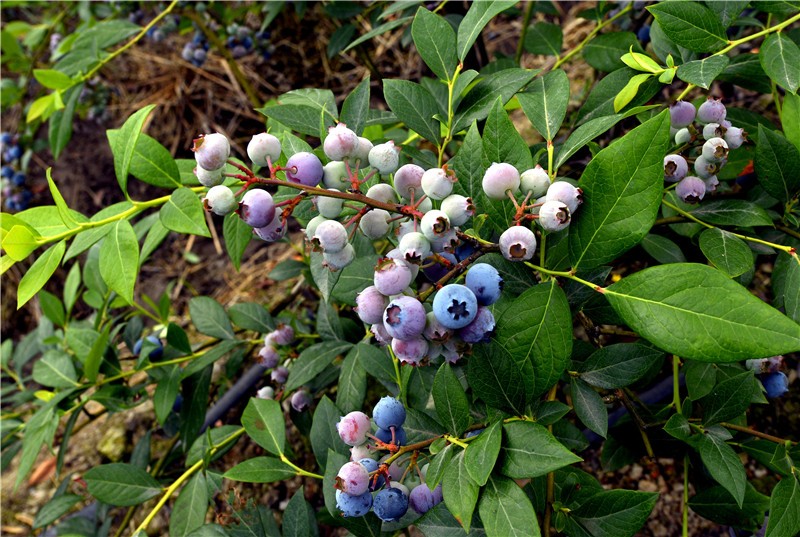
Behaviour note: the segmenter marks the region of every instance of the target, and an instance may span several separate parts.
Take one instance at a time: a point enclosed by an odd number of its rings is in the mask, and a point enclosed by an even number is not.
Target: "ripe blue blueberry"
[[[341,511],[342,516],[347,517],[360,517],[366,515],[372,506],[373,502],[373,496],[369,491],[357,496],[350,495],[338,490],[336,492],[336,508]]]
[[[388,298],[379,292],[374,285],[366,288],[359,293],[356,298],[356,312],[361,320],[367,324],[371,324],[382,323],[383,318],[383,314],[388,304]]]
[[[378,461],[368,457],[365,457],[358,460],[367,470],[370,474],[370,479],[369,490],[373,492],[381,488],[385,483],[385,479],[383,476],[376,473],[379,467]]]
[[[390,396],[383,396],[375,406],[373,410],[373,419],[378,427],[384,429],[388,430],[392,427],[401,427],[405,421],[406,417],[406,410],[402,403],[397,399]]]
[[[240,209],[240,214],[243,221],[250,226],[254,228],[261,228],[266,226],[272,222],[275,216],[275,205],[272,196],[266,190],[255,188],[246,192],[242,198]]]
[[[421,185],[421,180],[425,170],[420,166],[413,164],[405,164],[395,172],[393,180],[394,188],[401,197],[406,200],[411,200],[413,189],[415,199],[419,199],[423,193]]]
[[[537,243],[535,235],[532,230],[524,226],[513,226],[502,233],[499,240],[500,251],[504,258],[510,261],[525,261],[531,259],[534,255]]]
[[[782,372],[778,371],[778,372],[769,373],[764,375],[761,375],[760,380],[766,391],[767,397],[772,399],[780,397],[789,391],[788,389],[789,381],[788,377]]]
[[[265,132],[253,136],[248,144],[247,149],[248,156],[253,163],[262,167],[268,166],[268,161],[274,163],[279,159],[281,152],[281,144],[279,139],[273,135]]]
[[[686,203],[693,204],[699,203],[703,198],[706,191],[706,187],[703,180],[694,176],[687,176],[678,183],[675,191],[677,196]]]
[[[670,105],[670,110],[671,126],[678,129],[688,127],[695,120],[696,110],[692,103],[683,101],[678,101]]]
[[[228,139],[223,134],[217,133],[210,133],[212,134],[201,135],[195,140],[193,149],[197,163],[202,168],[206,170],[216,170],[222,168],[225,164],[230,155],[230,145]]]
[[[451,194],[455,180],[455,176],[449,175],[443,168],[433,168],[424,172],[421,178],[421,186],[424,193],[430,198],[436,200],[442,200]]]
[[[309,186],[313,187],[318,185],[322,179],[324,174],[322,163],[317,156],[312,153],[306,152],[297,152],[288,159],[285,167],[287,180]]]
[[[426,313],[424,307],[421,302],[414,297],[401,295],[390,302],[384,312],[383,321],[384,326],[388,334],[394,338],[404,340],[410,340],[418,338],[422,333],[425,327],[426,319]]]
[[[408,498],[399,488],[388,488],[378,492],[374,498],[373,505],[373,509],[378,518],[386,522],[394,522],[399,520],[408,510]]]
[[[482,187],[484,192],[489,198],[497,200],[505,199],[509,190],[512,195],[519,191],[520,183],[520,175],[516,168],[510,164],[506,163],[493,163],[486,171],[482,180]]]
[[[407,435],[405,431],[402,427],[396,427],[394,430],[394,437],[392,434],[392,430],[378,428],[375,433],[375,437],[385,444],[393,444],[399,446],[407,445]]]
[[[358,411],[353,411],[342,417],[336,425],[337,431],[340,437],[344,443],[350,446],[356,446],[364,444],[371,429],[371,423],[369,418],[365,413]]]
[[[460,329],[458,333],[460,338],[465,342],[471,344],[488,341],[494,333],[495,329],[495,319],[490,309],[484,306],[480,306],[476,315],[472,322]]]
[[[535,199],[545,195],[551,183],[547,171],[537,164],[534,168],[524,171],[520,176],[520,187],[523,193],[531,193],[531,198]]]
[[[664,161],[664,180],[668,182],[677,182],[684,178],[688,172],[688,163],[683,156],[675,154],[665,156]]]
[[[441,204],[441,209],[447,216],[452,226],[460,226],[465,224],[476,212],[476,208],[472,201],[472,199],[458,194],[452,194],[443,200]]]
[[[485,263],[478,263],[471,266],[467,272],[465,279],[465,284],[475,295],[480,305],[485,306],[490,305],[499,300],[503,286],[503,279],[495,267]]]
[[[439,322],[444,326],[451,329],[459,329],[470,324],[477,314],[478,304],[476,296],[467,286],[458,284],[449,284],[440,289],[435,296],[433,302],[433,312]]]
[[[155,347],[149,352],[148,357],[152,359],[158,359],[162,357],[163,353],[163,345],[160,339],[154,335],[150,335],[145,338],[148,343],[148,346]],[[135,342],[133,350],[133,355],[140,355],[145,340],[141,338]]]
[[[369,151],[368,158],[369,164],[381,174],[387,175],[393,173],[398,169],[399,161],[399,148],[394,145],[393,141],[389,141],[375,146]]]
[[[311,241],[314,246],[320,248],[327,253],[335,253],[343,250],[348,243],[348,234],[346,228],[339,222],[335,220],[326,220],[317,226]]]
[[[555,232],[560,231],[569,226],[571,219],[571,212],[566,204],[560,201],[553,200],[547,201],[539,208],[539,216],[538,223],[544,229],[551,232]]]
[[[410,284],[412,280],[412,273],[408,263],[402,260],[386,258],[379,261],[375,269],[374,276],[374,285],[381,294],[388,296],[396,295],[403,292]]]
[[[343,123],[339,123],[335,126],[329,127],[328,134],[323,143],[323,150],[325,154],[330,160],[339,161],[351,156],[356,152],[359,142],[358,137],[355,132],[350,129]]]
[[[239,205],[232,190],[228,187],[224,185],[218,185],[210,188],[207,193],[203,201],[205,208],[217,215],[224,216],[233,212],[237,209]]]

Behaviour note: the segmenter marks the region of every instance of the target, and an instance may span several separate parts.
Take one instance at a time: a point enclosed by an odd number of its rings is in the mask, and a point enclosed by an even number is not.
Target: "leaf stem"
[[[533,2],[529,2],[527,3],[521,30],[519,40],[515,54],[515,63],[519,64],[524,50],[524,43],[529,25],[533,14],[533,9],[537,3]]]
[[[672,356],[673,382],[673,404],[678,414],[682,414],[682,406],[680,398],[680,385],[679,378],[681,361],[679,357],[675,355]]]
[[[797,442],[780,438],[772,435],[755,430],[751,428],[726,422],[721,422],[720,425],[724,427],[735,431],[745,433],[760,438],[779,444],[784,444],[788,442],[796,446]]]
[[[688,486],[688,475],[689,457],[688,454],[684,456],[683,465],[683,484],[682,507],[682,537],[688,537],[688,503],[689,499]]]

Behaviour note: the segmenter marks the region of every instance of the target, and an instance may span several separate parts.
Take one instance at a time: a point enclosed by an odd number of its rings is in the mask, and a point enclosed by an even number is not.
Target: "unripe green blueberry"
[[[520,176],[520,188],[523,193],[531,193],[531,198],[534,199],[545,195],[550,185],[550,180],[547,171],[537,164],[534,168],[524,171]]]
[[[433,168],[424,172],[421,178],[421,187],[425,194],[430,198],[436,200],[441,200],[450,195],[452,191],[455,178],[447,174],[445,170],[441,168]]]
[[[204,205],[206,209],[220,216],[224,216],[233,212],[237,209],[239,205],[232,190],[228,187],[224,185],[217,185],[209,189],[204,199]]]
[[[717,162],[707,159],[704,155],[700,155],[695,160],[693,168],[698,177],[705,179],[717,174],[721,168],[722,164],[721,162]]]
[[[702,148],[702,156],[707,160],[713,162],[721,162],[726,159],[729,151],[728,145],[723,138],[717,137],[712,137],[705,142]]]
[[[414,191],[416,199],[420,198],[422,194],[421,180],[425,170],[421,167],[415,164],[405,164],[395,172],[393,180],[395,189],[400,196],[406,200],[411,200],[411,192]]]
[[[382,203],[397,203],[396,194],[393,188],[389,184],[383,183],[377,183],[367,190],[366,196]]]
[[[676,132],[674,136],[675,144],[680,145],[686,144],[691,142],[692,137],[691,133],[688,128],[681,128]]]
[[[350,188],[351,184],[345,163],[341,161],[331,161],[324,165],[323,170],[323,183],[327,189],[337,189],[341,191],[345,191]]]
[[[366,237],[375,240],[386,236],[391,228],[389,220],[391,216],[389,212],[382,209],[372,209],[361,217],[359,224],[359,228]]]
[[[335,220],[326,220],[318,225],[312,237],[311,242],[314,246],[320,248],[325,252],[332,254],[341,251],[348,243],[348,234],[346,228],[339,222]]]
[[[226,136],[220,133],[210,133],[212,134],[201,135],[195,140],[193,149],[197,163],[202,168],[206,170],[216,170],[225,166],[226,161],[230,155],[230,145]]]
[[[493,163],[486,171],[482,180],[482,187],[485,194],[491,199],[499,200],[508,198],[506,193],[510,191],[512,195],[519,191],[521,179],[519,173],[515,167],[507,163]]]
[[[353,155],[357,150],[359,143],[359,139],[355,132],[350,129],[343,123],[339,123],[335,126],[329,127],[328,134],[323,143],[323,150],[326,156],[331,160],[340,161]]]
[[[458,194],[452,194],[443,200],[441,204],[441,210],[446,213],[452,226],[460,226],[464,224],[475,214],[476,208],[472,201],[472,199]]]
[[[279,139],[273,135],[265,132],[253,136],[247,147],[247,152],[248,156],[253,163],[262,167],[268,166],[268,159],[273,163],[277,162],[281,153],[281,144]]]
[[[341,214],[344,203],[344,199],[325,196],[315,196],[315,203],[318,211],[321,216],[331,219],[336,218]],[[331,188],[330,191],[341,192],[337,189]]]
[[[369,152],[368,156],[369,164],[381,174],[389,174],[393,173],[398,169],[399,161],[399,148],[394,145],[393,140],[388,142],[374,146]]]
[[[427,237],[419,232],[412,232],[404,235],[400,242],[398,247],[406,261],[418,265],[431,254],[431,244]]]
[[[369,153],[373,146],[372,142],[366,138],[362,137],[358,137],[359,142],[355,152],[350,158],[354,161],[355,160],[361,161],[361,168],[368,161]]]
[[[724,136],[727,129],[723,127],[718,123],[709,123],[704,126],[702,132],[703,137],[705,140],[709,140],[713,138],[720,138]]]
[[[198,180],[203,186],[210,187],[221,185],[224,180],[224,166],[215,170],[206,170],[198,165],[194,169],[194,173]]]
[[[417,204],[417,210],[423,213],[427,213],[429,211],[433,208],[432,199],[429,197],[425,197],[422,201]]]
[[[727,130],[724,135],[724,139],[728,145],[729,149],[737,149],[743,144],[746,139],[746,133],[743,129],[731,126]]]
[[[348,243],[344,247],[342,250],[335,252],[323,251],[323,265],[333,272],[339,271],[352,263],[356,255],[353,245]]]
[[[540,226],[547,231],[555,232],[563,230],[570,224],[571,218],[571,212],[568,206],[562,202],[557,200],[547,200],[540,208],[538,221]]]
[[[423,216],[420,222],[420,230],[428,240],[432,241],[445,235],[450,230],[451,224],[449,219],[446,213],[440,210],[430,210]]]
[[[329,220],[321,215],[317,215],[309,221],[305,228],[305,232],[307,240],[311,241],[315,233],[318,226],[323,222]]]

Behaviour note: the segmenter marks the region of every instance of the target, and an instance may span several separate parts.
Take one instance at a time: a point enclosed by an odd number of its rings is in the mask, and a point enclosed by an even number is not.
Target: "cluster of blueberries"
[[[270,376],[271,381],[278,385],[284,384],[288,380],[289,370],[284,365],[280,365],[281,357],[278,350],[278,346],[291,345],[295,340],[295,333],[292,327],[280,322],[275,329],[265,335],[264,345],[258,353],[259,363],[264,367],[272,370]],[[291,406],[298,412],[302,412],[308,409],[313,401],[310,391],[306,387],[302,387],[293,393],[290,399]],[[275,389],[270,386],[266,386],[257,391],[257,397],[264,399],[275,399]]]
[[[225,42],[227,47],[231,50],[233,58],[241,58],[252,52],[258,52],[265,60],[271,57],[275,49],[274,45],[270,42],[270,31],[265,31],[253,32],[249,27],[234,23],[225,27],[228,36]]]
[[[714,192],[719,184],[717,175],[727,162],[729,150],[738,148],[745,142],[747,134],[742,128],[735,127],[726,119],[726,108],[720,100],[710,97],[697,108],[691,103],[677,100],[670,108],[671,122],[671,131],[676,145],[689,148],[700,137],[705,140],[693,161],[694,175],[689,175],[689,159],[678,153],[667,155],[664,160],[664,180],[669,183],[677,183],[675,190],[677,196],[686,203],[695,204],[701,201],[706,193]]]
[[[344,517],[362,517],[371,510],[383,521],[394,522],[403,517],[410,506],[417,514],[424,514],[442,501],[441,484],[432,490],[424,482],[425,467],[417,468],[416,477],[411,471],[411,461],[405,471],[394,460],[388,465],[386,460],[393,457],[391,453],[377,462],[373,457],[378,450],[383,449],[394,452],[406,442],[406,436],[402,426],[406,418],[406,410],[398,399],[386,395],[373,408],[373,417],[377,430],[372,435],[372,422],[364,412],[355,411],[343,416],[337,424],[337,430],[342,441],[351,447],[351,461],[343,465],[338,472],[335,483],[337,507]],[[413,484],[411,489],[402,482]],[[371,439],[375,444],[369,445]]]
[[[18,137],[7,132],[3,132],[0,136],[0,154],[2,158],[2,166],[0,170],[0,186],[5,208],[11,211],[21,211],[27,209],[32,198],[32,193],[26,186],[26,174],[21,168],[22,159],[24,152]]]
[[[207,40],[201,32],[196,31],[191,41],[187,42],[182,49],[181,56],[185,61],[192,63],[195,67],[200,67],[205,63],[210,46]]]
[[[788,392],[789,380],[786,374],[780,370],[783,363],[783,356],[774,356],[770,358],[746,360],[746,368],[754,371],[762,384],[768,398],[773,399],[780,397]]]

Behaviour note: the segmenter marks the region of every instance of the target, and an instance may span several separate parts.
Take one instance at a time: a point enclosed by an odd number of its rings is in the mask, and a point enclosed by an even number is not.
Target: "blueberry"
[[[341,214],[344,204],[344,199],[340,198],[325,196],[316,196],[314,199],[314,203],[320,216],[330,219],[335,219]],[[337,189],[328,189],[335,192],[341,192]]]
[[[687,176],[678,183],[675,191],[677,196],[686,203],[693,204],[699,203],[703,198],[706,191],[706,187],[703,180],[694,176]]]
[[[344,162],[338,161],[330,161],[323,168],[323,183],[326,188],[333,188],[342,191],[349,189],[351,185],[346,166]]]
[[[447,216],[452,226],[460,226],[466,223],[476,212],[476,208],[471,198],[466,197],[458,194],[452,194],[443,200],[441,204],[441,209]]]
[[[670,106],[671,127],[680,129],[689,126],[695,120],[696,110],[692,103],[683,101],[677,101]]]
[[[289,181],[313,187],[317,186],[322,179],[324,173],[322,164],[318,157],[312,153],[306,152],[297,152],[288,159],[285,167],[286,173],[286,177]]]
[[[402,491],[397,488],[388,488],[380,491],[376,494],[373,504],[373,509],[378,518],[386,522],[394,522],[399,520],[408,510],[408,498]]]
[[[431,210],[426,212],[420,221],[419,227],[421,232],[431,241],[441,238],[451,229],[451,223],[446,213],[440,210]]]
[[[206,170],[216,170],[224,167],[226,162],[230,155],[230,145],[228,139],[222,134],[216,133],[201,135],[201,136],[194,140],[194,145],[193,149],[197,163],[202,168]]]
[[[482,187],[484,192],[490,199],[501,200],[507,198],[507,192],[514,194],[518,192],[521,182],[520,174],[515,167],[507,163],[493,163],[486,171],[482,180]]]
[[[569,226],[571,219],[571,212],[568,206],[561,201],[551,200],[544,203],[539,209],[539,217],[538,221],[540,226],[547,231],[555,232],[560,231]]]
[[[665,156],[664,161],[664,180],[668,182],[677,182],[684,178],[688,172],[688,162],[680,155],[674,154]]]
[[[354,160],[360,161],[359,165],[361,168],[362,164],[368,162],[369,154],[373,147],[372,142],[366,138],[362,137],[358,137],[358,145],[352,156],[350,157],[351,161]]]
[[[261,239],[268,242],[273,242],[282,238],[286,232],[286,227],[283,221],[282,214],[282,209],[278,207],[275,211],[275,214],[271,222],[265,226],[260,228],[254,228],[255,234]]]
[[[393,180],[394,188],[401,197],[406,200],[411,200],[412,190],[415,192],[415,199],[419,199],[422,194],[421,180],[425,170],[420,166],[413,164],[405,164],[395,172]]]
[[[703,127],[702,132],[703,138],[707,140],[717,137],[719,138],[723,137],[727,129],[718,123],[708,123]]]
[[[281,153],[281,144],[279,139],[273,135],[265,132],[253,136],[247,147],[247,152],[248,156],[253,163],[259,166],[263,167],[268,165],[268,158],[273,164],[277,161]]]
[[[374,324],[370,327],[370,331],[373,335],[378,343],[379,346],[385,346],[390,344],[393,338],[389,335],[387,331],[382,322]]]
[[[309,408],[313,401],[311,395],[307,389],[300,389],[295,392],[292,396],[290,400],[291,405],[294,410],[298,412],[303,412]]]
[[[0,135],[0,142],[4,145],[10,144],[13,140],[13,136],[11,133],[7,132],[2,132]]]
[[[394,430],[394,445],[399,446],[407,445],[407,435],[402,427],[396,427]],[[393,438],[391,429],[386,429],[378,428],[374,435],[381,441],[386,444],[392,444]]]
[[[349,495],[357,496],[368,492],[369,484],[369,474],[366,468],[359,462],[352,461],[343,465],[338,472],[336,479],[336,488]]]
[[[374,285],[381,294],[388,296],[395,295],[401,293],[410,285],[413,275],[410,267],[405,261],[394,259],[386,258],[379,261],[375,269],[374,276]]]
[[[414,297],[401,295],[390,302],[384,311],[383,320],[384,327],[389,335],[394,338],[404,340],[410,340],[418,338],[422,333],[425,327],[426,321],[426,314],[425,309],[421,302]]]
[[[392,350],[397,358],[404,364],[417,365],[428,355],[429,346],[427,341],[420,336],[412,339],[404,340],[393,338],[391,344]]]
[[[681,145],[689,143],[692,139],[692,135],[688,128],[680,128],[674,135],[674,140],[676,145]]]
[[[194,173],[198,180],[203,186],[210,187],[221,185],[224,179],[224,166],[215,170],[207,170],[198,165],[194,169]]]
[[[148,354],[148,358],[155,359],[161,358],[163,354],[163,344],[159,338],[153,335],[150,335],[145,338],[148,343],[148,346],[155,346]],[[134,343],[133,354],[138,356],[142,350],[144,340],[141,338]]]
[[[12,161],[19,159],[22,155],[22,148],[18,145],[13,145],[8,148],[7,153],[7,160]]]
[[[373,459],[368,457],[365,457],[358,460],[367,470],[371,474],[370,479],[369,490],[373,492],[381,488],[385,483],[385,479],[383,476],[376,473],[379,468],[378,462]]]
[[[435,499],[433,491],[424,482],[412,489],[409,495],[409,504],[412,509],[419,514],[424,514],[434,507],[438,503]]]
[[[289,372],[287,368],[283,366],[279,366],[272,370],[271,377],[270,377],[272,381],[278,384],[282,384],[285,383],[289,376]]]
[[[340,437],[344,443],[350,446],[356,446],[364,444],[367,439],[366,435],[370,432],[371,426],[370,419],[365,413],[358,411],[353,411],[342,417],[336,425],[337,430]]]
[[[261,348],[258,354],[259,358],[259,363],[264,367],[270,369],[275,368],[278,364],[280,360],[280,356],[277,350],[274,346],[270,345],[266,345]]]
[[[537,243],[535,235],[532,230],[524,226],[513,226],[502,233],[499,240],[500,251],[504,258],[510,261],[525,261],[531,259],[534,255]]]
[[[235,211],[239,205],[232,190],[228,187],[224,185],[218,185],[210,188],[207,193],[203,201],[206,209],[220,216],[224,216]]]
[[[722,162],[727,158],[729,150],[728,146],[724,139],[719,137],[712,137],[705,142],[702,148],[702,156],[707,160],[711,162]]]
[[[427,257],[431,255],[431,244],[427,237],[419,232],[412,232],[404,235],[399,244],[398,247],[405,260],[410,263],[420,265]]]
[[[722,162],[718,162],[708,159],[704,155],[700,155],[695,160],[693,168],[698,177],[705,179],[717,174],[720,170],[723,164]]]
[[[761,382],[765,389],[767,397],[771,399],[777,398],[782,396],[788,392],[789,379],[784,373],[779,371],[762,375],[760,377]]]
[[[449,339],[453,332],[452,330],[444,326],[442,323],[438,321],[434,312],[429,312],[426,316],[426,326],[423,332],[423,336],[431,342],[442,343],[446,342]]]
[[[422,269],[426,277],[432,282],[436,282],[446,275],[453,267],[458,262],[455,256],[449,252],[437,252],[437,255],[432,258],[430,263],[428,261]]]
[[[478,436],[484,429],[478,429],[476,430],[470,431],[465,434],[465,438],[469,438]]]
[[[263,228],[272,222],[275,216],[275,205],[272,196],[266,190],[256,188],[246,191],[242,199],[240,213],[242,220],[248,225],[254,228]]]
[[[650,36],[651,26],[646,24],[641,27],[637,33],[637,37],[641,42],[645,44],[650,41]]]
[[[399,148],[395,146],[392,140],[375,146],[368,152],[368,159],[370,166],[376,169],[379,173],[384,175],[393,173],[398,170],[399,160]]]
[[[23,172],[18,172],[13,175],[12,182],[15,186],[20,187],[24,185],[26,180],[26,176]]]
[[[558,181],[550,185],[547,191],[545,199],[546,202],[555,201],[561,202],[568,207],[570,214],[574,214],[578,207],[583,201],[583,194],[582,190],[565,181]]]
[[[480,305],[485,306],[493,304],[500,298],[503,285],[503,279],[495,267],[485,263],[478,263],[471,266],[466,275],[465,284],[475,295]]]
[[[323,143],[323,151],[328,158],[335,161],[340,161],[348,157],[352,156],[357,149],[359,144],[358,136],[343,123],[339,123],[335,126],[329,127],[328,134]]]
[[[342,250],[335,252],[323,251],[323,266],[334,272],[341,270],[350,265],[354,261],[356,254],[354,246],[348,243]]]
[[[469,324],[474,319],[477,314],[478,305],[476,296],[468,287],[458,284],[449,284],[440,289],[435,296],[433,302],[433,312],[437,320],[444,326],[451,329],[459,329]]]
[[[430,198],[436,200],[442,200],[451,194],[455,180],[453,176],[447,174],[445,170],[441,168],[433,168],[424,172],[420,180],[423,192]]]
[[[746,139],[746,133],[743,129],[735,127],[729,127],[724,135],[724,139],[728,145],[729,149],[736,149],[740,147]]]
[[[341,512],[342,516],[347,517],[360,517],[366,515],[372,506],[373,502],[373,496],[369,491],[357,496],[350,495],[338,490],[336,492],[336,506]]]
[[[720,183],[716,175],[714,175],[704,179],[703,181],[705,185],[707,193],[715,192]]]
[[[484,306],[480,306],[476,315],[472,322],[459,330],[459,336],[464,342],[472,344],[482,342],[489,341],[495,330],[495,320],[491,310]]]
[[[310,242],[316,247],[320,248],[327,253],[335,253],[343,250],[348,243],[348,233],[345,227],[339,222],[335,220],[326,220],[318,225]]]
[[[392,427],[401,427],[405,421],[406,417],[406,410],[402,403],[397,399],[390,396],[383,396],[375,406],[373,410],[373,418],[377,426],[380,428],[388,430]]]
[[[0,170],[0,177],[11,179],[14,175],[15,171],[13,167],[9,165],[4,165]]]
[[[284,323],[279,323],[275,330],[271,334],[271,338],[276,344],[281,345],[289,345],[294,342],[295,338],[295,334],[294,329],[290,326]]]
[[[263,387],[257,391],[256,397],[260,399],[274,399],[275,392],[274,394],[274,388],[266,386],[268,387]]]
[[[375,240],[386,236],[391,228],[391,223],[389,222],[391,215],[388,211],[381,209],[371,209],[361,217],[359,224],[359,228],[366,237]]]
[[[726,118],[726,109],[721,100],[708,97],[706,102],[702,103],[698,109],[696,118],[698,122],[705,124],[714,122],[719,123]]]
[[[391,186],[385,183],[378,183],[367,189],[366,196],[374,200],[384,203],[396,203],[396,192]]]
[[[351,446],[350,450],[351,456],[351,460],[359,461],[363,463],[369,470],[370,466],[365,465],[364,460],[367,459],[371,460],[373,453],[373,451],[366,442],[365,444],[355,446]]]
[[[520,176],[520,186],[523,193],[531,193],[531,198],[534,199],[545,195],[551,183],[547,171],[537,164],[534,168],[524,171]]]
[[[374,285],[366,288],[359,293],[356,298],[356,312],[361,320],[367,324],[375,324],[383,322],[383,314],[388,304],[388,298],[379,292]]]

